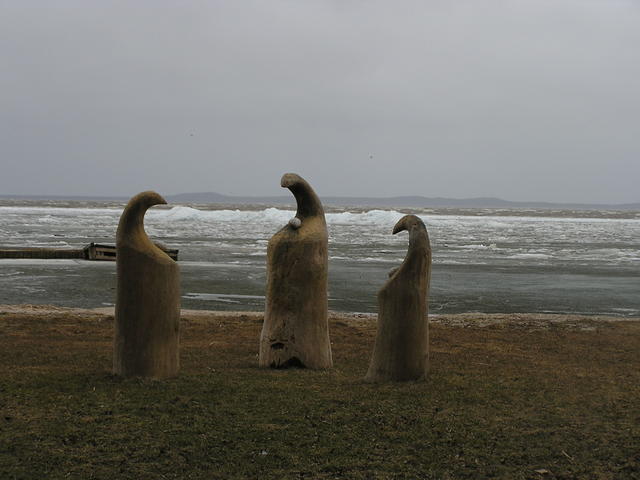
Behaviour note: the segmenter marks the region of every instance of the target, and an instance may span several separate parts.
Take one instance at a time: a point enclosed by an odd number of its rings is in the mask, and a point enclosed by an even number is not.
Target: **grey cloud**
[[[516,200],[638,202],[640,90],[640,4],[629,1],[553,1],[421,2],[356,1],[188,2],[58,2],[45,5],[14,0],[0,5],[0,57],[4,74],[0,76],[0,156],[4,167],[0,179],[2,193],[131,194],[150,187],[167,194],[205,190],[239,194],[279,194],[278,179],[285,170],[306,175],[321,195],[359,195],[496,196]]]

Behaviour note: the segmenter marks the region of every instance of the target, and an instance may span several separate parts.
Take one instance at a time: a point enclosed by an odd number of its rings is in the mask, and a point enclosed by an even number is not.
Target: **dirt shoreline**
[[[548,329],[554,327],[560,327],[571,330],[594,330],[600,324],[624,322],[640,322],[640,317],[625,317],[594,315],[565,314],[523,313],[491,313],[470,312],[458,314],[429,314],[430,323],[444,326],[457,327],[482,327],[497,326],[534,329]],[[58,318],[62,315],[75,319],[84,318],[112,317],[114,313],[114,307],[105,307],[90,309],[63,307],[48,305],[21,304],[17,305],[0,304],[0,316],[12,315]],[[226,311],[181,309],[181,318],[192,321],[235,320],[247,320],[258,321],[262,319],[264,312],[248,311]],[[370,325],[377,320],[377,313],[358,313],[329,311],[329,320],[333,322],[337,321],[350,325]]]

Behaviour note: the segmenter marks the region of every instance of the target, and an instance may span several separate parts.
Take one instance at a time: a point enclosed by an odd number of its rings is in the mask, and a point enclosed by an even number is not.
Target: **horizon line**
[[[504,202],[514,204],[530,204],[559,205],[606,206],[617,206],[640,205],[640,201],[608,203],[598,202],[566,201],[538,200],[510,200],[499,197],[491,196],[458,197],[428,196],[417,194],[410,195],[375,196],[361,195],[322,195],[320,199],[332,199],[377,200],[387,201],[398,199],[416,199],[463,202],[468,201],[479,201],[486,200]],[[115,194],[109,195],[74,194],[70,195],[62,194],[11,194],[0,194],[0,199],[65,199],[69,200],[82,199],[111,200],[128,200],[131,196]],[[162,195],[168,198],[195,195],[212,195],[232,199],[270,199],[277,200],[288,199],[289,195],[252,195],[224,194],[212,191],[201,191],[197,192],[184,192]]]

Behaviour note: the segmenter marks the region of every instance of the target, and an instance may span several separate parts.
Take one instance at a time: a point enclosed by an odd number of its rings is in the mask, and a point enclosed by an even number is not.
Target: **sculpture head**
[[[321,203],[317,195],[308,182],[298,175],[294,173],[285,173],[281,179],[281,186],[290,190],[296,198],[297,206],[296,218],[300,220],[301,224],[294,223],[290,224],[292,228],[297,229],[304,223],[305,218],[316,217],[321,217],[324,222],[324,211]]]
[[[396,234],[403,231],[407,230],[410,234],[415,229],[420,229],[426,231],[426,228],[424,223],[420,218],[415,215],[404,215],[396,224],[393,229],[392,234]]]
[[[152,206],[167,203],[165,199],[159,194],[153,191],[146,191],[138,194],[131,198],[127,204],[121,216],[118,227],[116,237],[116,241],[117,245],[131,244],[143,248],[164,253],[150,241],[144,230],[144,216],[147,210]]]
[[[161,195],[154,191],[145,191],[138,194],[131,199],[129,203],[135,203],[139,205],[146,210],[152,206],[162,204],[167,204],[167,202]]]
[[[425,224],[420,218],[415,215],[405,215],[395,225],[392,232],[394,235],[405,230],[409,232],[409,247],[405,258],[402,264],[398,267],[391,270],[388,275],[391,280],[403,272],[413,271],[416,264],[416,259],[430,258],[431,250],[429,239]],[[422,262],[421,259],[418,263]]]
[[[306,183],[302,177],[297,174],[293,173],[285,173],[281,178],[281,187],[285,188],[289,188],[293,187],[297,184],[304,182]]]

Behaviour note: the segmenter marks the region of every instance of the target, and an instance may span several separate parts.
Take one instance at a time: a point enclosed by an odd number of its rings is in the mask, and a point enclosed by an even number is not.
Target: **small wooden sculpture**
[[[428,234],[424,223],[416,215],[407,215],[398,221],[393,230],[393,235],[407,229],[409,233],[409,246],[407,254],[401,266],[390,273],[390,278],[378,293],[379,312],[378,317],[378,329],[373,353],[368,372],[365,379],[374,382],[418,380],[425,377],[428,365],[428,294],[431,264],[431,250]]]

